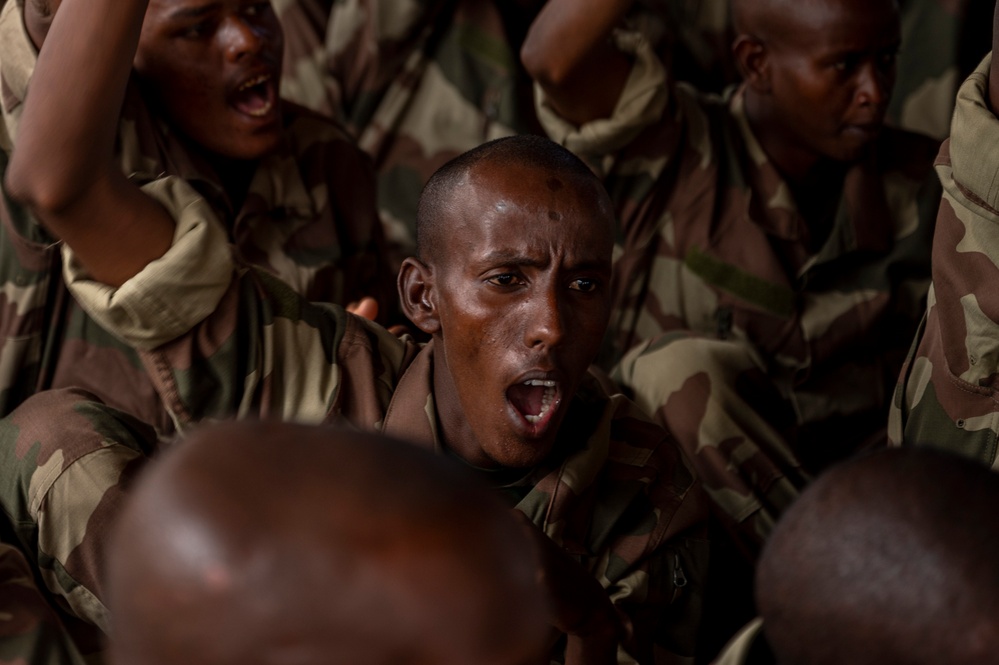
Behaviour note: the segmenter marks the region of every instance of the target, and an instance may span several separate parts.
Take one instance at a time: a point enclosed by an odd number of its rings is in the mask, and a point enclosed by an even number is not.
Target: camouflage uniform
[[[670,99],[659,99],[663,73],[658,80],[650,73],[633,76],[623,96],[641,100],[643,88],[651,91],[635,114],[661,107],[660,118],[615,153],[599,155],[590,146],[612,147],[619,134],[637,131],[623,118],[610,119],[606,136],[588,125],[577,129],[556,118],[544,105],[539,113],[555,138],[601,167],[620,221],[612,287],[615,299],[605,363],[619,362],[614,376],[634,391],[636,401],[668,426],[691,457],[711,497],[733,524],[749,555],[753,557],[774,521],[818,468],[882,437],[891,389],[905,355],[907,341],[920,318],[928,282],[933,213],[940,192],[930,165],[936,142],[896,130],[885,130],[869,158],[849,168],[837,206],[830,209],[827,236],[813,239],[785,184],[753,135],[745,115],[741,88],[725,98],[701,95],[682,83],[673,87]]]
[[[158,346],[147,341],[140,326],[120,325],[116,332],[144,349],[142,357],[179,425],[232,415],[310,422],[345,420],[361,428],[384,431],[441,451],[432,386],[433,344],[421,348],[334,306],[305,303],[284,284],[259,270],[243,270],[209,317],[188,334]],[[552,456],[536,469],[490,474],[493,482],[512,502],[570,554],[579,558],[607,588],[612,600],[633,619],[637,635],[648,651],[641,662],[670,662],[691,662],[707,553],[702,536],[707,506],[693,475],[665,431],[644,418],[623,396],[608,397],[594,382],[579,392]],[[60,560],[68,578],[80,579],[75,566],[100,559],[103,520],[88,515],[101,512],[142,461],[145,436],[124,418],[80,394],[62,394],[61,405],[44,405],[49,418],[21,431],[14,456],[7,452],[0,465],[19,473],[20,487],[0,498],[25,528],[37,523],[41,550]],[[68,550],[43,528],[49,522],[83,525],[70,540],[76,547]],[[71,286],[95,317],[103,321],[102,300],[93,297],[82,277]],[[163,293],[164,284],[152,278],[126,296],[140,301],[151,293]],[[90,435],[73,432],[73,443],[64,441],[65,421],[93,430]],[[101,579],[88,580],[87,599],[100,603]],[[97,478],[91,497],[80,498],[85,477]],[[183,304],[164,298],[167,308]]]
[[[416,208],[422,186],[444,162],[488,140],[517,133],[538,132],[531,103],[530,82],[519,61],[520,36],[512,35],[498,6],[512,2],[473,0],[335,0],[330,19],[327,43],[330,72],[339,89],[338,104],[348,127],[353,131],[361,148],[373,157],[378,175],[379,208],[396,261],[414,253]]]
[[[282,98],[296,103],[330,118],[337,118],[336,86],[329,74],[326,62],[325,36],[332,0],[272,0],[272,5],[281,23],[284,34],[283,68],[280,93]]]
[[[933,252],[933,282],[928,300],[928,308],[899,381],[894,397],[888,433],[893,444],[940,447],[996,467],[999,414],[996,397],[999,386],[999,303],[995,288],[999,258],[999,235],[995,232],[999,219],[999,198],[996,187],[996,156],[999,152],[999,121],[990,109],[988,88],[991,59],[989,55],[961,87],[957,100],[951,138],[943,144],[935,166],[945,189],[938,213]]]
[[[83,665],[85,661],[77,650],[69,636],[36,586],[30,567],[20,551],[0,541],[0,665]]]
[[[119,148],[125,172],[180,220],[174,242],[184,246],[203,234],[213,240],[175,279],[200,289],[210,283],[219,297],[226,288],[233,268],[229,241],[246,261],[267,268],[309,299],[345,303],[365,295],[376,295],[388,311],[394,301],[394,282],[382,260],[380,227],[374,205],[374,179],[367,159],[335,125],[294,106],[285,112],[286,139],[276,153],[261,160],[241,208],[236,209],[210,171],[157,119],[149,115],[133,89],[129,94],[119,132]],[[168,432],[173,427],[135,352],[94,324],[66,291],[60,275],[63,269],[59,244],[20,207],[4,197],[0,205],[0,370],[0,416],[7,414],[29,395],[48,388],[79,387],[95,393],[102,400]],[[0,78],[4,127],[13,138],[36,55],[21,21],[20,2],[10,2],[0,15]],[[154,298],[144,308],[154,314],[158,307]]]
[[[713,665],[776,665],[776,660],[769,648],[763,635],[763,624],[762,619],[756,618],[736,634],[713,662]]]
[[[240,210],[234,207],[204,164],[186,150],[161,122],[147,113],[135,89],[129,89],[119,129],[118,147],[125,172],[178,220],[173,247],[146,271],[163,262],[170,264],[169,280],[174,290],[213,294],[181,309],[191,316],[206,317],[227,289],[235,266],[233,255],[268,270],[311,299],[345,302],[367,295],[379,296],[386,309],[394,301],[394,282],[385,271],[370,162],[334,124],[295,106],[285,110],[285,140],[276,152],[260,161]],[[67,289],[62,272],[80,270],[73,257],[22,208],[2,195],[0,199],[0,417],[0,495],[21,497],[25,511],[40,509],[29,497],[53,496],[65,487],[77,504],[90,506],[79,522],[70,513],[48,521],[14,522],[15,530],[46,585],[77,614],[105,628],[103,605],[89,596],[86,585],[97,579],[98,558],[75,557],[70,553],[87,551],[87,534],[116,511],[120,495],[102,491],[113,483],[125,483],[128,475],[75,477],[69,468],[78,455],[91,454],[85,425],[76,441],[68,437],[74,426],[71,418],[61,448],[16,447],[20,432],[55,417],[60,404],[83,393],[119,413],[131,433],[143,431],[143,459],[158,437],[167,438],[176,427],[138,354],[86,313]],[[21,21],[22,2],[9,2],[0,14],[0,141],[0,180],[4,172],[37,54]],[[156,334],[178,334],[190,328],[162,318],[162,304],[157,293],[122,308],[111,289],[100,290],[112,313]],[[13,458],[38,465],[44,472],[21,477]],[[187,260],[172,263],[169,257],[180,252]],[[47,533],[53,544],[38,548]],[[61,562],[75,566],[71,576]],[[218,390],[231,392],[235,387],[227,384]],[[126,448],[133,460],[140,453]]]
[[[973,4],[972,0],[902,0],[901,5],[903,36],[902,48],[899,56],[895,89],[887,114],[887,121],[894,125],[943,140],[949,133],[954,99],[961,76],[960,47],[969,7]],[[978,57],[988,49],[988,42],[984,41]]]

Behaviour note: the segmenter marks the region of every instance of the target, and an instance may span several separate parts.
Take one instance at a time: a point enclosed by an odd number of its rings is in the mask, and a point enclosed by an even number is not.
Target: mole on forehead
[[[548,215],[549,219],[553,221],[562,221],[562,214],[554,210],[549,210]]]
[[[561,190],[564,186],[561,180],[556,177],[552,176],[547,179],[546,182],[547,187],[552,191],[557,191]]]

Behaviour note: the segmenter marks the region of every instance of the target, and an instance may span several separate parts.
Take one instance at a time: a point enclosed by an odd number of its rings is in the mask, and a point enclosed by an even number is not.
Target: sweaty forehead
[[[564,171],[514,164],[480,163],[470,168],[464,183],[453,192],[452,218],[447,225],[474,233],[492,226],[500,220],[511,239],[524,239],[540,233],[554,239],[569,240],[578,235],[587,236],[593,242],[611,238],[612,212],[600,185],[595,178]],[[448,237],[445,226],[445,243]]]

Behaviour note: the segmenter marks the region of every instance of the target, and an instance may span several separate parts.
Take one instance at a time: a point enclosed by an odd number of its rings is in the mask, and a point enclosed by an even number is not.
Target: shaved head
[[[837,466],[811,485],[780,521],[763,551],[756,578],[757,598],[767,638],[783,665],[883,664],[970,665],[992,663],[999,648],[999,568],[994,561],[999,550],[999,476],[971,461],[932,451],[899,448]]]
[[[535,579],[536,559],[527,534],[499,499],[447,459],[382,437],[326,427],[284,424],[232,423],[200,430],[152,466],[140,482],[115,531],[109,566],[113,661],[122,665],[322,664],[379,665],[414,663],[519,665],[547,652],[548,611]]]
[[[538,171],[549,177],[564,176],[577,184],[583,194],[591,196],[608,217],[608,224],[613,218],[610,201],[601,183],[587,166],[571,152],[554,142],[540,136],[519,135],[499,139],[483,144],[453,159],[434,173],[422,191],[417,212],[417,253],[421,260],[430,263],[443,256],[442,250],[447,229],[447,221],[455,212],[454,201],[456,192],[468,182],[469,173],[479,164],[485,164],[523,173],[525,177],[535,177]]]
[[[862,15],[872,9],[875,4],[893,7],[897,12],[898,6],[897,0],[732,0],[732,16],[737,34],[751,35],[769,42],[778,42],[788,38],[800,39],[804,44],[812,39],[818,31],[845,8],[849,11],[856,11]]]

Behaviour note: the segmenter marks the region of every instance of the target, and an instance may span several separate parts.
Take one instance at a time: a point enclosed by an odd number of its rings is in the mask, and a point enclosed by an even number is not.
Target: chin
[[[504,468],[529,468],[537,465],[544,461],[550,454],[554,442],[528,441],[522,441],[513,443],[508,442],[501,445],[493,452],[486,451],[487,455],[495,462]]]

